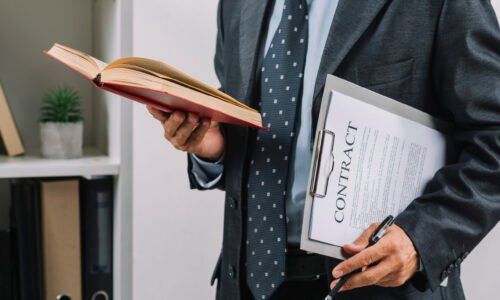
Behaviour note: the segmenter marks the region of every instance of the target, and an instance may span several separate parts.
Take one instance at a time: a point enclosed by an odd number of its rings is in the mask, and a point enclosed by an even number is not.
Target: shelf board
[[[41,157],[37,151],[27,151],[27,155],[16,157],[9,157],[4,155],[0,155],[0,178],[16,178],[39,177],[67,177],[78,176],[89,177],[107,175],[117,175],[119,172],[119,162],[103,154],[93,147],[84,148],[83,157],[74,159],[49,159]]]

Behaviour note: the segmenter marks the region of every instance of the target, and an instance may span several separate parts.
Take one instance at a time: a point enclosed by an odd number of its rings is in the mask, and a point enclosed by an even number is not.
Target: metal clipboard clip
[[[334,151],[335,133],[331,131],[326,129],[319,130],[318,142],[315,149],[314,154],[313,164],[312,179],[310,191],[310,194],[315,197],[322,198],[326,197],[328,186],[329,179],[333,171],[335,162],[334,161]],[[326,170],[325,181],[324,187],[322,191],[318,191],[318,184],[320,180],[320,173],[322,164],[326,158],[327,162],[331,162]],[[325,145],[326,136],[331,136],[331,145],[326,149],[328,145]],[[325,157],[323,151],[328,150],[327,156]]]

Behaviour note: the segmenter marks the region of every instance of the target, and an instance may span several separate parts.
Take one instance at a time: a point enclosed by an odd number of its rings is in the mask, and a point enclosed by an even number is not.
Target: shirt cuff
[[[206,188],[211,188],[215,186],[219,182],[222,177],[224,165],[223,162],[224,162],[225,152],[218,161],[212,162],[207,161],[193,154],[189,155],[193,163],[191,172],[192,171],[197,182],[201,187]]]

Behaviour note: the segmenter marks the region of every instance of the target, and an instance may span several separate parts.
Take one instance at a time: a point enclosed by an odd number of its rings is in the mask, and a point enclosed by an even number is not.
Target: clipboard
[[[311,165],[308,178],[309,178],[304,209],[304,213],[300,247],[303,250],[335,258],[345,258],[342,251],[342,248],[318,241],[309,238],[313,203],[315,197],[326,198],[329,179],[335,166],[335,158],[333,153],[333,149],[335,144],[335,133],[325,128],[327,114],[329,110],[331,102],[331,95],[334,85],[335,77],[328,75],[326,81],[318,120],[313,148],[313,153]],[[321,162],[324,160],[324,150],[326,142],[325,137],[331,136],[331,142],[329,146],[329,156],[331,160],[331,167],[326,176],[326,185],[322,191],[318,191],[318,180]]]
[[[332,95],[334,92],[343,94],[384,111],[389,112],[400,117],[414,122],[424,127],[433,129],[445,135],[453,130],[452,124],[445,122],[419,110],[374,92],[332,75],[328,75],[325,86],[315,136],[311,166],[309,173],[307,191],[304,209],[304,213],[300,247],[303,250],[339,259],[345,259],[347,258],[342,251],[342,245],[333,244],[314,239],[310,237],[312,216],[315,203],[315,200],[327,197],[328,189],[330,183],[330,179],[335,168],[338,168],[341,162],[338,158],[336,162],[334,151],[336,139],[336,133],[332,130],[326,127],[327,121],[332,110]]]

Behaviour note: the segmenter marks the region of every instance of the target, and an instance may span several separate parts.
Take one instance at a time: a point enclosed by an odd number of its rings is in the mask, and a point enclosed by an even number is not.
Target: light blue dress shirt
[[[307,182],[307,175],[309,171],[312,153],[311,137],[312,133],[312,126],[311,113],[313,101],[313,96],[316,79],[325,45],[339,0],[307,0],[309,12],[309,25],[308,48],[305,65],[303,81],[303,91],[299,118],[296,125],[298,133],[293,156],[288,182],[288,190],[286,202],[287,228],[287,241],[290,246],[299,246],[302,221],[303,209],[306,196]],[[206,188],[212,187],[220,180],[223,170],[223,158],[214,163],[204,161],[194,155],[191,155],[194,175],[200,185]],[[265,56],[281,20],[285,0],[276,0],[268,29],[265,47]]]

